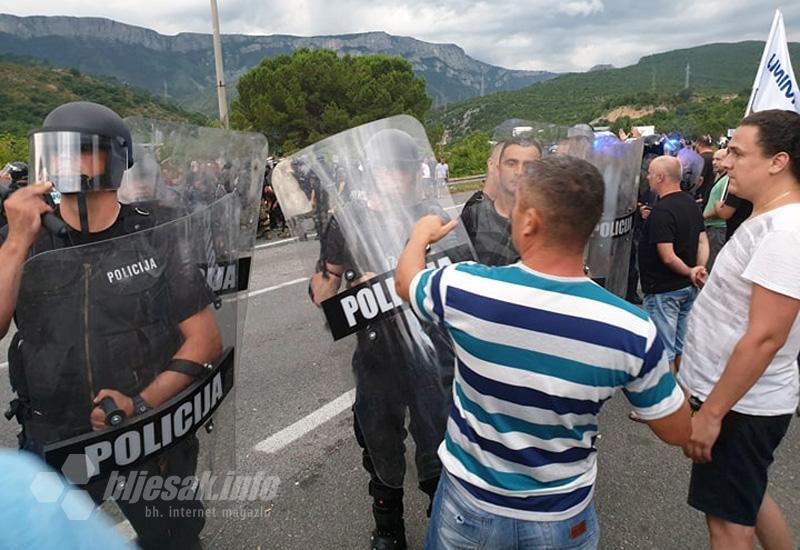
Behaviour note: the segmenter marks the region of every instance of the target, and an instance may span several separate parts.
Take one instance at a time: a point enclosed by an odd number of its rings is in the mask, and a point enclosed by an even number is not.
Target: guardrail
[[[447,181],[447,185],[450,186],[465,183],[469,183],[477,181],[484,181],[486,177],[486,174],[481,174],[479,175],[466,176],[458,178],[452,178]]]

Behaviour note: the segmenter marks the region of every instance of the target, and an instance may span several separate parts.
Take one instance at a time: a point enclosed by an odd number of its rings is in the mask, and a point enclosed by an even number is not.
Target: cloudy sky
[[[602,62],[622,66],[635,63],[642,55],[713,42],[732,42],[752,39],[765,40],[776,8],[783,11],[788,40],[800,42],[800,2],[793,0],[778,2],[751,0],[678,0],[653,2],[632,0],[495,0],[488,1],[444,0],[435,1],[409,0],[218,0],[222,33],[315,35],[348,33],[379,30],[429,41],[455,43],[479,60],[509,68],[559,71],[582,71]],[[209,0],[0,0],[0,12],[18,15],[54,15],[99,16],[153,29],[164,34],[176,34],[183,31],[210,32]]]

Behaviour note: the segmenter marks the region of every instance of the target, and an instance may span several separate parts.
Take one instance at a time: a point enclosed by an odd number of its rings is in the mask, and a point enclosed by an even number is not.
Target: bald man
[[[644,297],[644,307],[655,323],[673,369],[678,369],[682,352],[688,314],[707,275],[705,266],[709,255],[709,245],[705,230],[703,217],[693,197],[680,189],[681,175],[681,165],[678,159],[668,156],[662,156],[654,159],[649,166],[647,176],[651,188],[659,197],[643,227],[639,247],[639,266]]]

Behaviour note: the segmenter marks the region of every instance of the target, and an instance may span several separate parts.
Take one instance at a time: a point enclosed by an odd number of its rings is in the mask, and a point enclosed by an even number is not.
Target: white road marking
[[[269,243],[265,243],[261,244],[255,246],[255,250],[258,250],[290,243],[290,242],[297,241],[297,237],[292,237],[290,238],[284,239],[277,241]]]
[[[8,367],[8,362],[2,362],[4,363],[0,363],[0,370],[4,369]]]
[[[353,405],[355,397],[355,388],[347,392],[298,421],[255,445],[254,450],[266,453],[275,453],[342,413]]]
[[[289,286],[305,282],[309,280],[309,277],[303,277],[289,281],[276,285],[262,289],[252,291],[247,294],[248,297],[251,298],[276,290]]]

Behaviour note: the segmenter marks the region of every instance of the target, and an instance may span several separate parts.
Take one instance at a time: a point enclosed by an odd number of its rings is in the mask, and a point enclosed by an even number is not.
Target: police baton
[[[106,415],[105,422],[108,426],[114,427],[120,424],[125,420],[126,416],[125,412],[117,406],[116,402],[110,396],[106,396],[101,400],[100,405],[101,408]]]
[[[67,234],[67,227],[65,223],[53,214],[48,212],[42,215],[42,225],[52,234],[63,239]],[[12,192],[10,189],[0,185],[0,211],[2,211],[3,202],[11,196]]]

